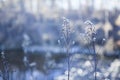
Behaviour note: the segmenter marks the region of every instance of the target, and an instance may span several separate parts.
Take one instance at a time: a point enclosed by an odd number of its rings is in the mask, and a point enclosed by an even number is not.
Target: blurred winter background
[[[89,43],[83,39],[81,34],[84,28],[84,21],[89,20],[94,24],[96,33],[97,33],[95,47],[98,52],[97,78],[97,80],[120,80],[120,0],[0,0],[0,53],[4,52],[6,61],[8,62],[9,74],[9,80],[67,80],[67,63],[66,58],[67,60],[66,52],[62,38],[62,32],[61,34],[62,26],[62,21],[63,23],[62,17],[65,17],[69,19],[71,23],[71,25],[75,30],[70,39],[73,40],[73,44],[70,48],[70,54],[71,52],[70,60],[71,58],[70,67],[70,80],[94,80],[94,58],[92,53],[92,49]],[[3,70],[2,57],[0,57],[0,80],[2,80]]]

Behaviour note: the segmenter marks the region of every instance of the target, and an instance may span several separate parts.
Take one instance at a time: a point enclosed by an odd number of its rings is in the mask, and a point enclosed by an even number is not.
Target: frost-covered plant
[[[0,76],[4,79],[2,80],[9,80],[9,65],[6,59],[5,54],[4,52],[1,52],[1,56],[2,62],[1,61],[2,65],[1,64],[2,68]]]
[[[32,67],[30,65],[28,51],[27,53],[27,48],[30,44],[30,37],[25,33],[23,36],[23,41],[22,45],[24,53],[23,62],[25,66],[26,70],[31,70],[31,78],[33,78],[32,73],[32,71],[30,67]],[[26,78],[26,77],[25,76],[25,78]]]
[[[71,25],[71,24],[70,20],[64,17],[63,18],[62,31],[62,36],[65,49],[67,56],[67,63],[68,67],[67,65],[68,71],[67,70],[68,80],[70,80],[70,61],[71,63],[70,58],[71,54],[70,53],[70,49],[71,45],[75,44],[73,42],[75,41],[72,41],[71,36],[71,35],[74,31]],[[58,41],[59,45],[61,41],[59,39]]]
[[[97,49],[99,50],[97,52],[95,48],[96,36],[96,32],[95,27],[93,23],[91,21],[87,20],[86,22],[85,20],[85,26],[86,24],[85,28],[85,32],[84,39],[85,37],[88,42],[88,44],[90,44],[88,47],[90,53],[93,53],[94,55],[94,80],[97,80],[97,67],[98,61],[97,57],[98,53],[101,49]],[[105,42],[105,38],[103,38],[102,43],[104,43]],[[91,48],[89,48],[90,47],[91,45]]]
[[[22,48],[23,46],[24,56],[23,61],[25,66],[28,67],[29,65],[28,55],[27,51],[27,47],[28,47],[30,43],[30,39],[28,35],[26,34],[23,35],[23,39]]]
[[[85,24],[87,24],[86,31],[85,29],[85,34],[86,34],[88,39],[92,44],[93,51],[94,55],[94,80],[97,80],[97,73],[96,75],[97,69],[97,54],[95,48],[95,44],[96,36],[95,38],[96,32],[95,31],[95,27],[91,21],[86,21]]]
[[[92,69],[90,70],[90,74],[91,72],[94,73],[94,77],[90,77],[92,78],[88,77],[91,78],[89,79],[94,78],[94,80],[96,80],[101,76],[97,76],[100,74],[98,74],[99,72],[97,71],[98,61],[98,52],[101,52],[102,47],[101,49],[100,47],[97,51],[95,47],[96,39],[97,38],[96,35],[97,37],[96,33],[97,35],[94,24],[90,21],[88,21],[90,20],[86,21],[84,25],[85,25],[84,28],[84,32],[82,33],[80,33],[80,38],[83,40],[87,41],[87,45],[86,46],[89,52],[89,53],[93,55],[93,58],[90,58],[94,60],[91,62],[91,67]],[[67,19],[66,18],[62,19],[64,20],[63,23],[63,28],[62,30],[65,47],[68,59],[67,61],[68,63],[68,71],[65,72],[65,75],[68,75],[68,80],[74,77],[70,77],[73,76],[69,74],[71,74],[70,69],[70,62],[71,64],[70,58],[72,57],[70,53],[70,48],[72,43],[71,34],[72,32],[73,34],[73,28],[72,30],[69,23],[71,22]],[[106,40],[107,39],[103,38],[102,43],[103,44]],[[61,44],[61,42],[62,41],[58,40],[58,43]],[[67,77],[64,76],[65,80]],[[81,73],[80,74],[83,72],[81,71],[80,71]],[[84,51],[84,50],[85,49],[81,50]],[[92,63],[93,61],[93,65]],[[84,76],[86,76],[85,74]]]

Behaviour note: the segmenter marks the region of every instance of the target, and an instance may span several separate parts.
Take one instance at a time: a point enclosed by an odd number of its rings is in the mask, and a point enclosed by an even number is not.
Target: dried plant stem
[[[94,52],[93,51],[94,55],[94,74],[95,72],[94,76],[94,80],[97,80],[97,72],[96,74],[97,70],[97,54],[95,48],[95,42],[93,39],[92,43],[93,50]],[[93,33],[92,40],[93,38],[94,40],[94,35]]]
[[[70,76],[70,56],[69,51],[69,47],[67,47],[67,52],[68,62],[67,60],[68,64],[68,80],[69,80]]]
[[[70,47],[69,36],[68,31],[67,29],[66,34],[67,32],[66,37],[64,35],[65,41],[66,47],[65,45],[67,57],[68,71],[68,80],[70,80],[70,55],[69,51]]]
[[[68,60],[68,80],[69,80],[70,76],[70,59],[69,46],[70,44],[68,38],[69,40],[69,33],[67,29],[67,40],[66,38],[67,45],[66,43],[67,48],[66,46],[67,50]]]

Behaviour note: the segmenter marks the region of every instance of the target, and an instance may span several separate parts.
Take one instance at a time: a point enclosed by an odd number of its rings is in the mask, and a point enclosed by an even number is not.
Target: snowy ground
[[[15,71],[11,72],[10,76],[10,80],[67,80],[68,71],[67,58],[62,58],[64,57],[60,58],[62,59],[56,60],[52,58],[48,54],[49,58],[48,56],[47,58],[43,66],[42,66],[44,70],[38,70],[36,67],[37,64],[34,62],[29,65],[32,66],[28,68],[23,71],[20,70],[16,67],[14,67]],[[71,62],[70,60],[70,80],[94,80],[94,59],[92,55],[78,54],[73,54],[70,58]],[[97,68],[97,80],[120,80],[120,59],[106,58],[104,58],[98,57]],[[1,77],[0,80],[2,80]]]

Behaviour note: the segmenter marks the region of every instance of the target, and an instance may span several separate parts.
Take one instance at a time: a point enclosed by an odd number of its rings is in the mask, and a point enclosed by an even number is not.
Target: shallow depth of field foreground
[[[120,0],[0,0],[0,80],[120,80],[120,8],[119,3],[120,5]]]

